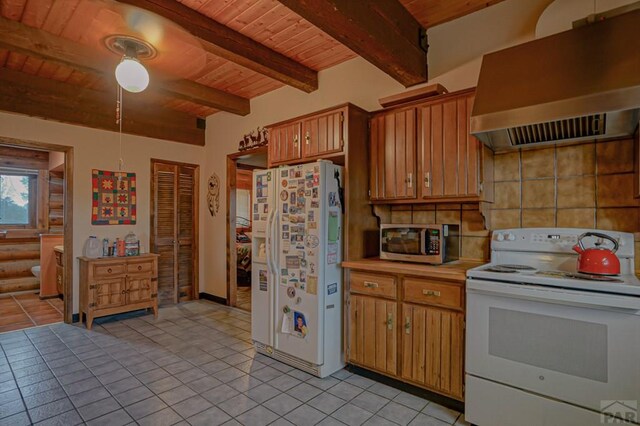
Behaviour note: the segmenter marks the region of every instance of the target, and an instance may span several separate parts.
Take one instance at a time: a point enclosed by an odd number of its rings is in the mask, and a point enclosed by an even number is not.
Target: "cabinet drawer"
[[[152,271],[153,269],[153,262],[147,262],[149,261],[145,262],[134,262],[127,264],[127,273],[147,273]]]
[[[125,265],[122,263],[116,263],[112,264],[97,264],[93,265],[93,275],[96,277],[106,277],[118,275],[125,273]]]
[[[456,309],[462,309],[463,297],[462,293],[463,287],[458,285],[414,278],[405,278],[403,281],[404,297],[404,301],[414,303],[430,304],[431,305],[448,307]]]
[[[377,296],[396,298],[396,281],[393,276],[372,274],[354,271],[350,271],[350,292],[367,294]]]

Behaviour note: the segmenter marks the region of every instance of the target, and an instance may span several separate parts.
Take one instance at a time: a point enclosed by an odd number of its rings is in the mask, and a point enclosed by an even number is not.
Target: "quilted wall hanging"
[[[136,224],[136,173],[103,171],[93,169],[92,174],[93,202],[92,211],[92,225],[98,225]]]

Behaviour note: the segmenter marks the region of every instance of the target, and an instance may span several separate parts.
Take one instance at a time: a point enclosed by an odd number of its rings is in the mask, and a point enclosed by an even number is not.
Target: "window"
[[[37,192],[37,174],[0,172],[0,225],[4,227],[28,228],[35,227],[37,206],[36,200]]]

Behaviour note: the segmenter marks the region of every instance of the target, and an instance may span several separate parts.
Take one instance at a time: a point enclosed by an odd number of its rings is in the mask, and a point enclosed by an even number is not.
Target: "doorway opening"
[[[73,197],[73,147],[10,138],[0,137],[0,332],[16,330],[58,322],[72,323],[73,314],[73,291],[72,287],[73,251],[72,221]]]
[[[199,244],[198,240],[199,218],[199,165],[175,162],[151,158],[151,224],[150,243],[152,252],[160,255],[158,262],[158,301],[160,305],[174,304],[199,298],[198,272],[199,268]]]
[[[227,288],[227,304],[251,312],[251,287],[257,283],[252,283],[251,258],[252,254],[253,188],[253,170],[267,169],[267,146],[227,155]]]

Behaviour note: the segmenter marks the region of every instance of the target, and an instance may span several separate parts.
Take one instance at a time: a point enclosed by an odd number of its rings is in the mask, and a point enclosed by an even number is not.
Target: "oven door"
[[[466,364],[467,374],[490,380],[597,411],[606,408],[607,401],[640,401],[640,298],[538,286],[511,284],[470,279],[467,283]]]

